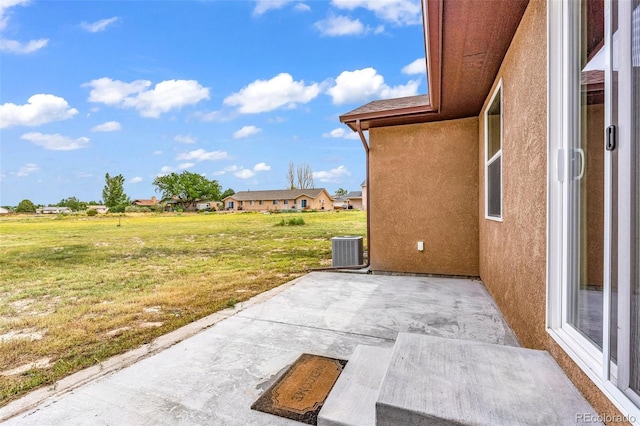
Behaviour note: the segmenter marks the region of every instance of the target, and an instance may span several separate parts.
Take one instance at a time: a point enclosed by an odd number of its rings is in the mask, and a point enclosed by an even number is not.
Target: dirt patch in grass
[[[98,216],[90,218],[57,220],[34,218],[26,220],[0,220],[0,243],[3,248],[0,265],[0,406],[35,388],[50,384],[72,373],[149,342],[157,337],[219,310],[232,306],[304,274],[308,269],[331,265],[331,237],[342,235],[365,235],[366,219],[364,212],[335,213],[324,212],[304,215],[305,226],[273,226],[279,222],[296,216],[248,214]]]

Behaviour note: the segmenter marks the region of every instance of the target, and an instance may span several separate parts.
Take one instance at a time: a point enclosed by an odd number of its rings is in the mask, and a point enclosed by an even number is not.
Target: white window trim
[[[568,267],[563,260],[566,256],[564,242],[568,241],[568,231],[563,225],[568,218],[568,213],[563,210],[564,198],[568,196],[562,186],[567,177],[568,169],[564,141],[572,137],[572,110],[575,106],[570,104],[570,88],[563,83],[569,80],[570,59],[562,53],[569,50],[574,39],[568,24],[570,2],[564,2],[549,0],[547,4],[547,127],[547,273],[546,298],[547,302],[546,323],[547,332],[554,340],[627,419],[633,419],[632,425],[640,425],[640,408],[635,405],[627,395],[608,379],[606,374],[610,367],[604,365],[605,355],[591,344],[566,321],[565,301],[568,296],[567,289],[563,284],[568,276]]]
[[[485,190],[484,195],[485,219],[501,222],[503,221],[503,180],[504,162],[502,158],[502,154],[504,135],[503,121],[504,119],[504,103],[503,82],[501,78],[495,88],[484,112],[484,188]],[[488,112],[498,93],[500,96],[500,149],[490,158],[488,158]],[[501,164],[500,167],[500,212],[499,216],[490,216],[488,213],[489,209],[488,202],[489,199],[488,194],[489,181],[488,174],[488,166],[500,157]]]

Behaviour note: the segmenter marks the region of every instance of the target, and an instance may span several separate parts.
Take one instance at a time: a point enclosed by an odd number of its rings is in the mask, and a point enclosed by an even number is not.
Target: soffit
[[[431,96],[426,94],[428,100],[419,107],[408,111],[393,107],[395,101],[401,104],[401,100],[388,100],[386,104],[392,106],[385,112],[378,108],[373,112],[353,110],[339,118],[354,130],[358,119],[363,130],[374,127],[453,119],[478,116],[526,8],[530,0],[423,0],[425,35],[425,49],[427,53],[427,71]]]

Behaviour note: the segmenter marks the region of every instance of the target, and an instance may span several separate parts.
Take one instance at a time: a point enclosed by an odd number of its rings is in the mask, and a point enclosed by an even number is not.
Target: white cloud
[[[311,11],[311,7],[308,5],[304,3],[298,3],[292,8],[296,11],[301,12],[306,12]]]
[[[331,183],[335,183],[339,182],[341,178],[346,176],[350,176],[351,174],[346,168],[346,167],[342,165],[338,167],[327,171],[313,172],[313,178],[318,180],[321,182]]]
[[[253,15],[261,15],[265,13],[270,10],[273,10],[282,8],[295,0],[256,0],[256,5],[253,11]]]
[[[215,161],[222,160],[230,158],[229,157],[228,153],[224,151],[214,151],[208,152],[203,149],[199,149],[184,153],[180,153],[176,158],[177,161],[184,160],[195,160],[196,162],[207,161]]]
[[[231,165],[226,167],[222,170],[217,171],[212,174],[215,175],[223,175],[229,172],[234,172],[240,170],[240,168],[239,167],[235,165]]]
[[[344,71],[335,79],[335,85],[327,90],[327,94],[331,96],[335,105],[339,105],[347,103],[361,102],[373,98],[380,98],[385,99],[415,95],[418,93],[419,81],[410,81],[405,85],[400,85],[393,87],[388,86],[384,81],[384,77],[378,73],[374,68],[369,67],[364,69],[352,71]]]
[[[359,135],[355,132],[347,131],[346,129],[342,128],[336,128],[331,131],[323,134],[323,137],[330,138],[336,138],[354,140],[360,140]]]
[[[272,167],[263,162],[260,163],[256,164],[253,169],[254,172],[266,171],[270,171]]]
[[[110,24],[114,23],[120,19],[117,17],[110,18],[99,20],[95,22],[91,23],[82,22],[82,28],[92,33],[100,32],[105,30]]]
[[[122,128],[120,123],[116,121],[109,121],[96,126],[91,129],[94,132],[109,132],[118,131]]]
[[[189,169],[190,168],[196,165],[192,162],[188,162],[186,163],[182,163],[178,165],[178,169],[181,170]]]
[[[156,176],[163,176],[171,173],[175,171],[175,170],[173,167],[169,166],[163,166],[160,171],[160,173]]]
[[[49,40],[45,39],[32,40],[25,43],[14,40],[0,38],[0,51],[17,54],[28,54],[36,51],[46,46]],[[9,18],[6,12],[9,8],[20,5],[25,6],[29,4],[30,0],[0,0],[0,31],[4,30],[7,27]]]
[[[228,172],[234,172],[233,175],[241,179],[247,179],[255,176],[259,172],[270,171],[272,167],[263,162],[257,164],[251,169],[242,168],[237,166],[231,166],[224,169],[223,171],[214,173],[218,175]]]
[[[331,16],[323,20],[316,22],[314,26],[320,33],[326,36],[339,36],[363,34],[366,30],[361,21],[357,19],[353,20],[345,16]]]
[[[174,139],[177,142],[185,144],[192,144],[196,143],[196,139],[190,135],[176,135]]]
[[[31,174],[40,170],[40,167],[38,166],[34,163],[28,163],[26,164],[20,168],[16,174],[16,176],[21,177],[25,177]]]
[[[152,83],[146,80],[138,80],[128,83],[104,77],[83,84],[82,87],[90,87],[91,89],[88,102],[101,103],[111,106],[123,105],[129,96],[138,94],[146,90]]]
[[[37,126],[51,122],[66,120],[75,116],[78,112],[75,108],[71,108],[66,100],[60,97],[48,94],[37,94],[30,97],[25,105],[18,105],[11,103],[7,103],[0,105],[0,128],[6,128],[17,125],[30,126]]]
[[[88,145],[89,139],[85,137],[82,137],[75,139],[57,134],[44,134],[37,132],[31,132],[21,136],[22,139],[29,141],[48,150],[63,151],[70,151],[84,148]]]
[[[25,43],[14,40],[4,39],[0,39],[0,51],[9,53],[20,54],[27,54],[32,53],[44,47],[48,44],[49,39],[44,39],[32,40]]]
[[[283,107],[290,108],[294,108],[300,103],[308,103],[320,94],[320,86],[316,83],[306,86],[304,81],[294,81],[291,75],[287,73],[282,73],[269,80],[257,80],[243,88],[238,92],[231,95],[224,100],[224,105],[238,106],[239,113],[258,113],[271,111]]]
[[[129,183],[134,184],[139,183],[143,181],[143,178],[141,177],[137,176],[132,178],[129,180]]]
[[[417,59],[411,63],[402,68],[402,73],[410,75],[426,75],[426,61],[424,57]]]
[[[245,138],[258,133],[261,132],[262,129],[252,125],[248,126],[244,126],[239,130],[233,133],[233,138],[238,139]]]
[[[163,151],[159,150],[157,150],[153,152],[152,155],[162,155],[163,153]]]
[[[82,85],[84,87],[91,87],[88,101],[126,108],[135,108],[144,117],[158,118],[163,113],[188,105],[192,105],[209,98],[209,89],[202,86],[195,80],[167,80],[156,84],[153,89],[149,89],[152,83],[146,80],[137,80],[130,83],[110,79],[105,77],[91,81]]]
[[[256,175],[256,173],[251,170],[247,169],[242,169],[234,173],[234,177],[235,176],[242,179],[247,179],[252,177]]]
[[[364,8],[374,13],[379,19],[399,25],[416,25],[421,23],[421,4],[420,0],[332,0],[332,5],[340,9],[353,10],[359,7]]]

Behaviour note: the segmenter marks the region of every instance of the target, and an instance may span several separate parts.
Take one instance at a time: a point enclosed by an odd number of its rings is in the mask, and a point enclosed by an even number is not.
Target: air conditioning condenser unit
[[[333,267],[337,267],[358,266],[363,264],[363,237],[349,236],[344,236],[340,237],[332,237],[332,263]]]

